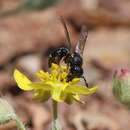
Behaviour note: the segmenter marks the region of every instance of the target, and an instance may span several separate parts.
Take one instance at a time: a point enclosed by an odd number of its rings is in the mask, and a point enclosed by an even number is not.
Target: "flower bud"
[[[2,124],[7,122],[11,120],[12,120],[12,119],[15,115],[15,113],[11,105],[4,99],[0,99],[0,124]]]
[[[118,77],[117,72],[117,70],[114,74],[113,83],[113,93],[121,103],[126,104],[124,105],[128,106],[129,109],[130,107],[130,71],[125,69],[122,69],[120,74]]]
[[[18,125],[19,130],[26,130],[23,124],[17,115],[16,115],[14,110],[12,106],[4,99],[0,98],[0,125],[8,122],[12,120],[15,121],[16,121],[17,127]]]

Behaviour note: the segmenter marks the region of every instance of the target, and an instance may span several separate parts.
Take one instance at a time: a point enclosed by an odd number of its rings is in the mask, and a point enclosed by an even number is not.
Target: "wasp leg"
[[[49,58],[48,63],[49,68],[50,68],[53,61],[53,59],[51,58]]]
[[[85,83],[86,87],[88,87],[88,84],[84,76],[80,77],[83,78]]]
[[[55,62],[58,66],[60,63],[60,61],[58,57],[55,57]]]
[[[75,78],[70,74],[68,74],[67,78],[67,82],[69,82],[73,80]]]
[[[52,63],[54,63],[58,65],[59,65],[60,61],[59,61],[58,57],[50,57],[48,61],[48,63],[49,69],[52,65]]]
[[[62,66],[65,62],[64,63],[66,56],[63,56],[61,60],[60,59],[60,63]]]
[[[67,71],[69,74],[70,67],[70,63],[67,63]]]

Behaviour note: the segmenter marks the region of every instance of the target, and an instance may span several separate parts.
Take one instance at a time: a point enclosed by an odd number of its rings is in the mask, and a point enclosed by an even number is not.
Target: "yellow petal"
[[[78,78],[74,78],[70,83],[72,86],[72,84],[76,84],[82,81]]]
[[[69,73],[63,72],[62,71],[61,77],[64,82],[66,82],[66,79],[68,78],[66,78],[68,74]]]
[[[43,82],[33,82],[28,85],[31,86],[31,88],[36,89],[50,90],[52,89],[52,86]]]
[[[64,90],[68,93],[77,94],[81,95],[85,95],[93,93],[97,90],[98,86],[96,86],[92,88],[87,88],[86,86],[72,85],[70,86],[69,86]]]
[[[56,80],[59,74],[58,74],[57,70],[53,70],[52,74],[51,78],[52,76],[52,80]]]
[[[43,75],[39,73],[36,73],[36,76],[42,81],[46,80],[45,79]]]
[[[16,82],[18,85],[18,87],[24,90],[32,90],[33,88],[27,84],[30,84],[31,82],[27,77],[16,69],[15,68],[14,74],[14,78]]]
[[[44,79],[48,79],[49,77],[49,73],[47,72],[42,71],[44,70],[40,70],[39,76],[40,74]],[[37,73],[36,74],[37,76]]]
[[[64,91],[64,88],[67,87],[62,84],[54,84],[56,85],[53,90],[52,93],[52,98],[57,101],[60,102],[60,101],[64,101],[67,95],[66,94]]]
[[[74,95],[72,94],[67,94],[67,96],[65,100],[66,103],[68,104],[72,104],[74,100],[78,102],[79,103],[85,104],[84,103],[84,101],[81,101],[79,95],[75,94]]]
[[[52,68],[51,66],[52,72],[54,70],[58,70],[59,69],[59,65],[52,63]]]
[[[66,103],[70,105],[71,104],[73,103],[74,99],[72,94],[67,94],[67,96],[65,100]]]
[[[74,100],[75,100],[80,103],[84,104],[85,102],[80,100],[80,99],[79,95],[75,94],[77,95],[73,95]]]
[[[47,101],[50,97],[51,96],[50,91],[45,91],[41,89],[39,89],[35,90],[34,100],[35,99],[40,99],[41,102],[43,102]]]
[[[67,67],[63,65],[60,66],[63,71],[66,71],[67,69]]]

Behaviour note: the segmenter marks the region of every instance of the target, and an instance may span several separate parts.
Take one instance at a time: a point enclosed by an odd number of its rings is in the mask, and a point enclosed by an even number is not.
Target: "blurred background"
[[[22,72],[28,76],[31,80],[36,81],[37,79],[35,73],[42,69],[46,71],[48,70],[48,57],[50,52],[59,47],[66,46],[66,39],[63,27],[59,19],[59,16],[63,16],[66,21],[67,25],[74,48],[80,36],[80,30],[82,25],[86,25],[89,32],[88,40],[86,44],[83,58],[84,62],[83,66],[84,70],[84,74],[91,88],[94,85],[98,85],[99,89],[96,93],[86,97],[82,96],[86,103],[87,104],[83,105],[76,103],[70,106],[63,103],[59,103],[59,118],[64,130],[130,130],[130,111],[116,100],[112,93],[112,80],[113,72],[122,68],[130,69],[130,57],[129,59],[130,51],[130,0],[0,0],[0,95],[8,100],[13,106],[21,119],[29,130],[49,130],[52,117],[51,102],[50,100],[42,105],[39,101],[32,100],[33,94],[32,92],[24,92],[18,88],[13,78],[13,72],[16,67]],[[17,128],[15,122],[10,122],[0,127],[0,130],[16,130]]]

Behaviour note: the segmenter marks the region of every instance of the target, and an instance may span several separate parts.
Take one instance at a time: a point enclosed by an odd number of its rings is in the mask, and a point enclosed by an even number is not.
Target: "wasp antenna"
[[[61,15],[60,17],[60,20],[62,24],[64,27],[67,40],[69,45],[69,49],[71,49],[71,42],[68,30],[64,19]]]

